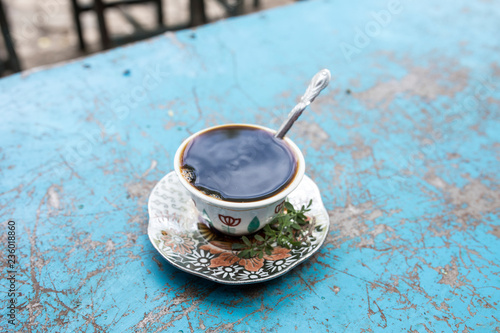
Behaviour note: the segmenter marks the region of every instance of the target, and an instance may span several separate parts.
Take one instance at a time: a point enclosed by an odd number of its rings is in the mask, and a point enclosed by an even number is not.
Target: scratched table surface
[[[500,6],[498,1],[309,1],[156,38],[47,69],[23,73],[0,80],[1,182],[2,255],[6,258],[7,220],[16,221],[16,307],[14,324],[7,323],[7,261],[2,259],[2,327],[23,332],[344,332],[378,331],[397,332],[498,332],[500,328],[500,234],[499,211]],[[173,168],[173,156],[179,144],[190,134],[208,126],[227,123],[252,123],[277,128],[303,91],[313,74],[326,66],[334,75],[330,86],[303,115],[289,135],[304,150],[308,174],[318,185],[330,217],[330,232],[323,247],[314,256],[285,275],[265,283],[238,287],[218,284],[180,271],[167,263],[153,247],[147,236],[147,199],[154,185]]]

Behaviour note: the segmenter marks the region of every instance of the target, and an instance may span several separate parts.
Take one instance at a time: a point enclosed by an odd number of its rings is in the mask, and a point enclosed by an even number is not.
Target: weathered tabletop
[[[0,79],[1,140],[0,162],[1,174],[2,312],[7,314],[7,220],[15,220],[18,262],[16,266],[17,303],[15,329],[24,332],[112,331],[117,332],[268,331],[273,332],[450,331],[498,332],[500,328],[500,228],[499,213],[500,6],[498,1],[321,1],[302,3],[164,36],[45,70]],[[308,175],[318,183],[331,220],[331,230],[324,246],[309,260],[286,275],[267,283],[240,287],[220,285],[177,270],[161,258],[146,236],[148,195],[156,182],[172,169],[175,149],[187,135],[210,125],[241,122],[277,127],[315,72],[324,67],[332,69],[333,81],[328,89],[301,118],[289,135],[305,152]],[[1,328],[13,328],[2,315]]]

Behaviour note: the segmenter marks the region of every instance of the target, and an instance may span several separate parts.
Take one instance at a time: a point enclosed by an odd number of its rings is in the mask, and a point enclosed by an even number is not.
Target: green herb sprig
[[[242,236],[243,243],[235,243],[231,246],[233,250],[240,250],[237,257],[244,258],[250,258],[257,257],[261,259],[266,255],[271,255],[275,246],[279,246],[289,249],[302,246],[303,242],[310,244],[309,237],[314,229],[314,220],[308,218],[305,214],[311,210],[312,200],[310,200],[307,206],[303,206],[297,211],[289,201],[284,202],[284,209],[274,217],[272,221],[263,228],[263,234],[255,234],[252,242],[247,236]]]

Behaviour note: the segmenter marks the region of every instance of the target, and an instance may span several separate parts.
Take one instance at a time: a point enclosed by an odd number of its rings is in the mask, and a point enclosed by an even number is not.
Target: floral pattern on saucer
[[[307,214],[314,219],[316,227],[310,237],[310,245],[305,244],[301,247],[296,249],[288,249],[280,247],[275,247],[272,253],[261,258],[242,259],[237,256],[238,251],[232,250],[232,243],[242,243],[241,238],[227,236],[212,230],[198,213],[188,194],[177,179],[176,173],[170,172],[155,187],[150,196],[148,205],[149,217],[148,234],[152,243],[164,258],[174,266],[189,273],[217,282],[227,284],[248,284],[266,281],[284,274],[309,257],[318,250],[328,233],[329,221],[328,215],[322,203],[318,188],[310,178],[305,175],[298,188],[289,195],[288,199],[296,208],[306,204],[312,199],[311,211]]]

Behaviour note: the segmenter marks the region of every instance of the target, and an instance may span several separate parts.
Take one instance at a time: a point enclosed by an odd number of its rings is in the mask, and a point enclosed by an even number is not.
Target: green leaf
[[[263,252],[260,252],[258,256],[260,260],[261,258],[262,260],[264,253]]]
[[[312,199],[310,199],[310,200],[307,207],[308,209],[312,204]]]
[[[251,246],[251,242],[249,240],[246,236],[242,236],[242,239],[246,245]]]
[[[238,257],[243,258],[250,258],[250,250],[246,249],[248,250],[241,251],[238,255]]]
[[[236,249],[234,250],[246,248],[246,245],[244,244],[237,243],[233,243],[232,245],[232,249]]]
[[[259,235],[255,235],[255,239],[262,242],[265,241],[263,237]]]
[[[292,212],[294,212],[295,211],[293,205],[287,201],[284,204],[284,205],[289,213]]]

